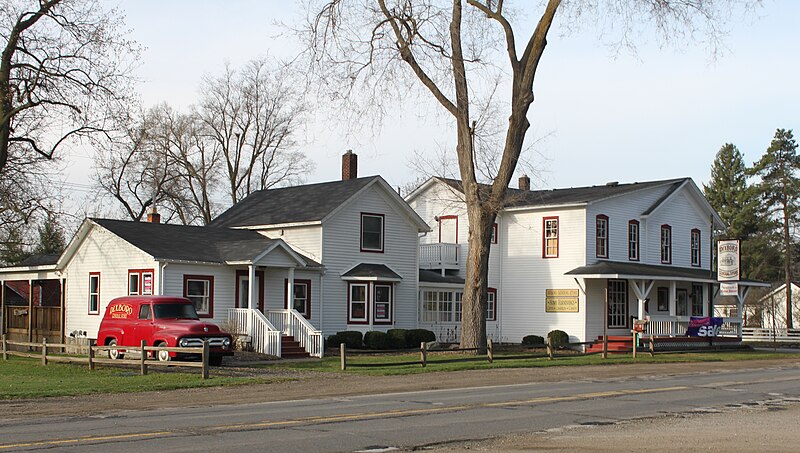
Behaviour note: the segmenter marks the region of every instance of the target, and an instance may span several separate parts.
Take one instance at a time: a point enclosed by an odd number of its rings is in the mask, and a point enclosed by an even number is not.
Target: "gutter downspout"
[[[159,295],[164,295],[165,281],[165,270],[168,264],[167,262],[163,262],[160,266],[159,277]]]

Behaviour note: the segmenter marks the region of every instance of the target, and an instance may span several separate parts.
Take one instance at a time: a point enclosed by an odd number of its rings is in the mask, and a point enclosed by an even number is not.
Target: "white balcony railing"
[[[421,268],[430,269],[444,268],[449,269],[453,268],[457,269],[459,266],[459,244],[445,243],[432,243],[430,244],[421,244],[419,247],[419,259]]]
[[[681,336],[685,335],[688,328],[689,320],[689,316],[652,315],[646,331],[646,335],[663,336]],[[742,322],[741,318],[735,317],[723,317],[723,323],[720,330],[719,336],[741,336]]]

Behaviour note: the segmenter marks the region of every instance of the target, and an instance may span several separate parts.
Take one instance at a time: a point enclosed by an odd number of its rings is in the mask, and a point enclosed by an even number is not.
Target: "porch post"
[[[294,287],[294,275],[295,267],[289,267],[287,274],[287,286],[286,290],[287,298],[287,308],[290,309],[294,308],[293,302],[294,300],[294,295],[293,291]]]
[[[674,319],[671,322],[671,331],[673,335],[677,333],[677,327],[678,325],[676,317],[676,281],[672,280],[669,283],[669,316]]]
[[[257,307],[256,296],[257,298],[256,289],[256,278],[255,265],[251,263],[248,267],[248,308],[253,309]]]

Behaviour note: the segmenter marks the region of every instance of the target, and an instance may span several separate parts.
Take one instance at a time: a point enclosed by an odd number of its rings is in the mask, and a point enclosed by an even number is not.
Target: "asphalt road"
[[[92,417],[66,417],[0,421],[0,452],[59,448],[68,451],[111,451],[120,452],[171,451],[276,451],[298,452],[374,450],[392,447],[407,449],[456,441],[487,438],[516,433],[534,432],[566,426],[615,424],[620,421],[666,414],[773,403],[800,402],[800,365],[790,365],[751,370],[714,372],[714,363],[708,363],[709,372],[657,377],[585,380],[560,383],[536,383],[339,398],[332,398],[222,406],[199,409],[186,408],[120,412]]]

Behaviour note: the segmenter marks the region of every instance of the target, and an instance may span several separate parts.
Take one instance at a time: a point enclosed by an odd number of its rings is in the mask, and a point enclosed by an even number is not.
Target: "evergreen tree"
[[[757,218],[756,211],[759,204],[754,192],[747,184],[747,169],[741,153],[734,144],[726,143],[717,153],[711,169],[711,179],[707,185],[704,184],[704,193],[710,203],[720,215],[727,226],[724,236],[728,238],[744,241],[757,230]]]
[[[791,291],[792,269],[792,238],[790,232],[798,220],[798,214],[800,190],[800,179],[796,173],[800,168],[800,157],[797,153],[797,145],[791,130],[778,129],[769,147],[759,161],[755,163],[751,171],[753,175],[758,175],[762,181],[756,186],[761,197],[762,204],[770,216],[778,220],[782,228],[782,244],[785,282],[787,290],[787,297],[786,324],[787,328],[793,328],[791,304],[792,296]]]
[[[47,255],[54,254],[60,254],[64,249],[66,244],[64,231],[54,214],[48,214],[42,225],[38,228],[39,238],[39,242],[35,249],[35,253]]]
[[[0,244],[0,263],[11,266],[19,264],[31,255],[23,233],[17,226],[10,228]]]

